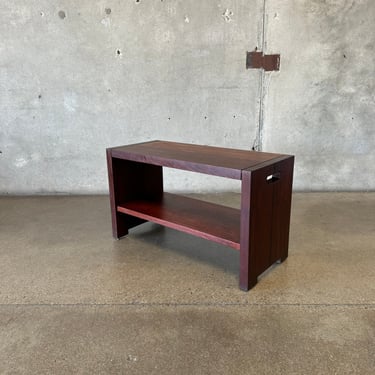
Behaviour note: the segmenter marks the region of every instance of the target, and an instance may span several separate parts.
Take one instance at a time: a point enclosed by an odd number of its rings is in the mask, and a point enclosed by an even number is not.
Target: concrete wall
[[[374,163],[374,35],[372,22],[375,17],[375,2],[335,0],[320,1],[242,0],[213,1],[167,0],[48,1],[4,0],[0,12],[0,193],[94,193],[107,191],[105,147],[154,139],[163,139],[248,149],[255,145],[266,151],[291,153],[296,155],[295,189],[333,190],[374,189],[375,178],[372,172]],[[231,190],[240,188],[238,182],[201,175],[168,171],[166,178],[167,190]],[[245,51],[263,47],[266,53],[281,53],[281,71],[272,73],[245,69]]]
[[[266,83],[269,87],[265,97],[264,150],[294,153],[297,157],[294,188],[302,190],[373,190],[375,186],[375,70],[375,0],[321,0],[297,1],[267,0],[266,42],[268,51],[281,51],[282,64],[280,72],[273,74]]]

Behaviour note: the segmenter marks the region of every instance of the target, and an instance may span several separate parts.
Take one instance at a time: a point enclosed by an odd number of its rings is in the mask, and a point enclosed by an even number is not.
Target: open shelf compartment
[[[228,246],[238,250],[240,249],[240,210],[174,194],[164,192],[162,198],[158,200],[136,200],[123,203],[117,206],[117,211],[126,214],[159,224]]]

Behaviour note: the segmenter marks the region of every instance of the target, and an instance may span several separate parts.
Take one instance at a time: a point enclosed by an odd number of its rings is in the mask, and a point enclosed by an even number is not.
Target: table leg
[[[277,261],[284,261],[288,255],[288,245],[293,167],[294,159],[292,158],[263,166],[256,169],[242,171],[241,220],[240,253],[240,289],[249,290],[256,284],[258,276]]]
[[[128,201],[140,199],[153,200],[161,199],[163,194],[163,184],[162,167],[153,165],[115,158],[112,158],[111,149],[107,149],[107,160],[110,198],[112,222],[113,236],[118,239],[128,234],[129,229],[145,222],[146,221],[117,211],[117,206]]]
[[[271,265],[270,258],[272,243],[272,225],[273,203],[273,184],[267,181],[267,177],[271,175],[274,171],[274,165],[270,164],[255,170],[244,170],[242,174],[241,216],[240,258],[240,288],[244,290],[250,290],[257,282],[257,277],[266,269]]]
[[[251,244],[251,209],[250,205],[251,201],[251,172],[244,171],[242,176],[241,197],[241,208],[240,239],[240,266],[239,285],[241,290],[247,291],[257,284],[257,276],[254,271],[251,260],[252,255],[250,246]]]

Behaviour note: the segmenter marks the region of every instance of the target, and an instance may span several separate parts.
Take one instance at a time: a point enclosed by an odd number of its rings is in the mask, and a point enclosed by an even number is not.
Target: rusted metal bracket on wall
[[[280,54],[263,55],[263,52],[255,51],[251,52],[247,52],[246,59],[246,69],[258,69],[262,68],[266,71],[279,71],[280,65]]]

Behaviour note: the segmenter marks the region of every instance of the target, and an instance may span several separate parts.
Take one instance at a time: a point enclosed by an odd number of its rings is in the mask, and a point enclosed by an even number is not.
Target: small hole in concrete
[[[117,49],[116,52],[116,53],[119,57],[122,53],[120,49]]]
[[[140,3],[140,0],[135,0],[135,3]]]
[[[171,120],[171,117],[168,117],[168,120]]]
[[[65,19],[66,17],[66,13],[62,10],[58,12],[58,16],[62,19]]]
[[[227,22],[231,22],[232,20],[232,16],[235,14],[231,11],[232,10],[226,9],[224,13],[222,15],[223,19]]]
[[[39,93],[38,98],[41,99],[42,97],[41,93],[40,95]]]
[[[106,14],[109,15],[111,14],[111,8],[106,8],[105,11]]]
[[[343,54],[343,57],[346,58],[346,56],[347,55]]]
[[[207,119],[207,116],[204,116],[204,119]]]

